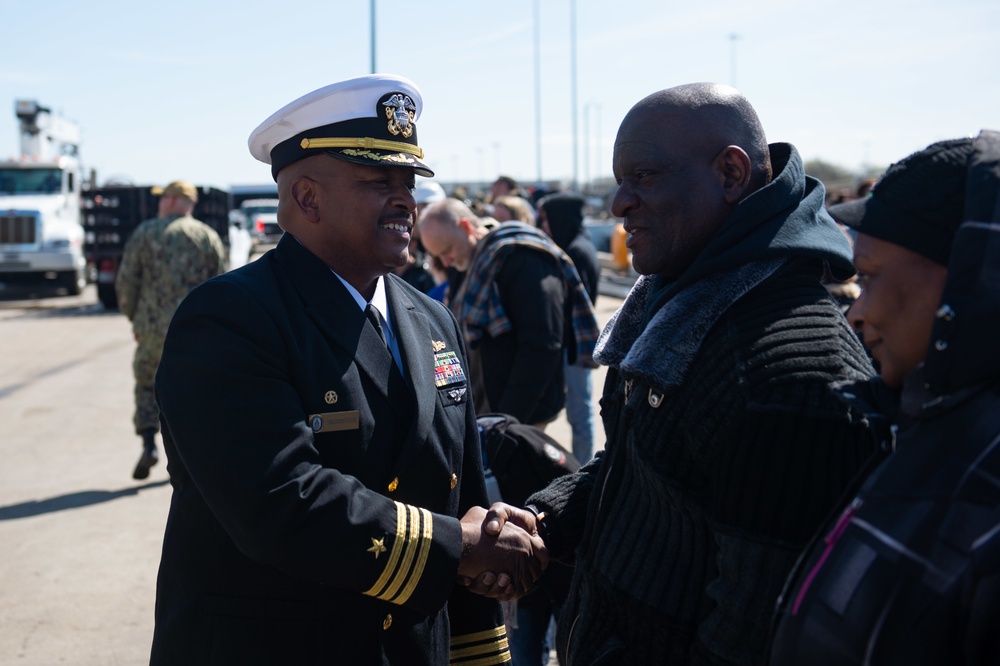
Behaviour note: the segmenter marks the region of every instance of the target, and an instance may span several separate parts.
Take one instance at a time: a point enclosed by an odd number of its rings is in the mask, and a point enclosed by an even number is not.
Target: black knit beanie
[[[868,197],[830,207],[830,214],[838,221],[863,233],[906,248],[947,267],[954,236],[963,220],[968,160],[973,151],[974,139],[965,138],[937,142],[889,167],[876,184]]]
[[[583,224],[583,210],[585,202],[582,196],[570,193],[558,193],[544,197],[539,203],[539,207],[543,209],[551,231],[551,236],[558,246],[565,250],[578,234]]]

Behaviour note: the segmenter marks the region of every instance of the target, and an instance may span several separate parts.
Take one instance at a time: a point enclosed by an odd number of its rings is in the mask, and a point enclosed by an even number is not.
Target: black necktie
[[[366,307],[365,312],[367,319],[375,329],[382,341],[387,347],[387,341],[383,329],[381,325],[380,316],[377,310],[370,302]]]

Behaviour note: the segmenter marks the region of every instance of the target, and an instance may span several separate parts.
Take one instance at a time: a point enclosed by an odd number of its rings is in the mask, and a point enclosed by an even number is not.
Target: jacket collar
[[[785,263],[780,258],[767,261],[750,263],[735,269],[710,276],[680,292],[655,311],[648,325],[643,325],[647,302],[653,292],[655,280],[652,276],[641,276],[622,305],[605,327],[597,343],[595,358],[599,363],[618,368],[631,375],[642,377],[664,389],[676,388],[681,385],[708,331],[733,303],[776,272]]]
[[[288,276],[303,301],[305,310],[328,339],[353,358],[361,371],[367,374],[378,391],[396,410],[399,406],[389,399],[389,390],[394,372],[399,382],[403,381],[388,350],[375,330],[367,324],[367,319],[350,293],[328,267],[292,236],[286,232],[275,249],[275,259]]]

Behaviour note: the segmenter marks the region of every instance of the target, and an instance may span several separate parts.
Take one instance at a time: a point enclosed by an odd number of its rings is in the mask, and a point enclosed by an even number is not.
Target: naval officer
[[[251,264],[203,284],[183,301],[170,325],[156,382],[164,442],[173,491],[157,585],[152,664],[409,664],[502,663],[510,660],[499,602],[472,594],[454,581],[486,571],[507,572],[495,587],[499,597],[523,591],[539,575],[546,556],[540,540],[509,523],[496,540],[482,532],[486,499],[478,432],[468,384],[466,353],[458,326],[449,311],[391,273],[405,262],[413,223],[415,175],[431,176],[415,131],[423,99],[413,82],[395,76],[373,75],[329,85],[295,100],[264,121],[249,137],[250,154],[269,165],[279,188],[279,223],[286,232],[276,248]]]

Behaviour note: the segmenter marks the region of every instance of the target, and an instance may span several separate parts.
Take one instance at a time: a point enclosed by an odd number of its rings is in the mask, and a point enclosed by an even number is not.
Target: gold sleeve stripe
[[[499,639],[506,636],[506,630],[504,626],[500,626],[493,629],[483,631],[471,634],[458,635],[451,638],[451,645],[454,647],[476,642],[480,642],[493,639]]]
[[[451,640],[450,663],[455,665],[468,666],[490,666],[512,662],[505,627],[501,626],[494,629],[468,634],[453,636]]]
[[[420,517],[419,508],[412,506],[407,506],[409,527],[402,563],[392,580],[390,586],[377,596],[384,601],[393,601],[402,585],[406,582],[418,547],[417,543]]]
[[[365,594],[382,600],[401,605],[408,601],[417,587],[424,572],[431,548],[433,533],[433,525],[432,514],[425,509],[396,502],[397,514],[397,533],[386,566],[378,580]]]
[[[372,587],[363,594],[368,596],[377,596],[380,590],[384,588],[388,582],[399,560],[405,544],[405,534],[407,506],[399,502],[395,502],[397,514],[397,524],[395,537],[393,540],[392,548],[384,569],[381,575]]]
[[[449,662],[455,666],[494,666],[498,664],[511,663],[512,659],[508,650],[506,652],[479,659],[464,661],[451,661]]]
[[[450,652],[450,657],[452,661],[470,657],[493,654],[500,650],[509,650],[508,638],[504,637],[498,641],[490,643],[472,646],[458,649],[452,648]]]
[[[420,159],[424,157],[423,149],[413,144],[372,138],[368,137],[346,138],[338,137],[336,138],[304,138],[300,143],[301,149],[344,148],[356,148],[385,150],[410,154]]]
[[[421,579],[430,553],[433,534],[433,520],[430,512],[425,509],[419,509],[422,522],[421,536],[419,542],[417,559],[408,581],[399,595],[393,602],[402,605],[409,600]]]

